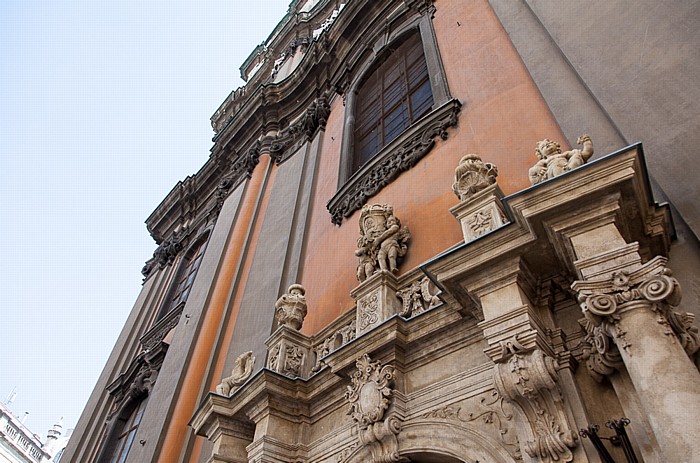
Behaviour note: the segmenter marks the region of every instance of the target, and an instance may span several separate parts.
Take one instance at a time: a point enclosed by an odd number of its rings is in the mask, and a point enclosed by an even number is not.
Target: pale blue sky
[[[0,401],[16,386],[18,394],[11,408],[18,414],[31,413],[25,424],[44,439],[47,429],[63,415],[65,427],[74,427],[140,289],[142,266],[156,248],[143,222],[178,180],[196,172],[207,159],[213,134],[209,118],[231,90],[241,85],[238,68],[256,45],[263,41],[286,12],[290,0],[109,1],[87,0],[60,1],[0,0],[0,251],[2,258],[0,281],[0,330],[3,348],[0,357]]]

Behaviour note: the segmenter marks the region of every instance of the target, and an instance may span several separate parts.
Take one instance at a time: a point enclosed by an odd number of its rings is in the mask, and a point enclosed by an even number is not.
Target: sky
[[[143,222],[178,181],[196,172],[208,158],[213,133],[209,119],[231,91],[243,84],[238,68],[256,46],[265,40],[286,12],[291,0],[191,0],[111,0],[1,0],[0,5],[0,257],[0,329],[2,349],[0,356],[0,400],[4,401],[16,389],[12,410],[19,415],[30,412],[24,425],[43,438],[55,421],[64,416],[64,428],[74,427],[142,286],[141,269],[156,247]]]

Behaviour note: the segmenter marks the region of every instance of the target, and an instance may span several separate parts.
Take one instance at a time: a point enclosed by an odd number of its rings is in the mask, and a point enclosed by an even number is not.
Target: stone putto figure
[[[307,313],[307,305],[305,297],[305,290],[303,286],[299,284],[293,284],[288,289],[288,293],[282,295],[277,301],[275,305],[275,318],[280,326],[288,326],[296,330],[301,329],[305,317]]]
[[[484,163],[478,155],[474,154],[468,154],[460,160],[455,172],[455,180],[452,186],[452,190],[458,197],[462,201],[482,190],[495,183],[498,172],[497,167],[491,163]]]
[[[582,145],[583,149],[573,149],[569,151],[562,152],[559,144],[548,139],[545,139],[537,143],[535,152],[538,158],[538,162],[533,167],[529,169],[529,177],[532,184],[534,185],[555,177],[582,165],[593,155],[594,150],[590,136],[583,134],[577,139],[577,144]]]
[[[357,277],[360,282],[364,281],[378,271],[389,271],[393,273],[398,273],[397,260],[405,255],[407,250],[407,244],[410,238],[410,233],[407,227],[401,225],[400,221],[393,213],[393,207],[386,205],[373,204],[375,205],[365,205],[362,209],[360,220],[360,236],[358,240],[358,247],[354,254],[360,259],[357,270]]]
[[[239,388],[245,381],[249,379],[252,374],[255,361],[252,351],[248,351],[240,355],[236,360],[235,367],[233,368],[231,376],[223,378],[221,384],[217,385],[216,389],[217,393],[227,396],[229,396]]]

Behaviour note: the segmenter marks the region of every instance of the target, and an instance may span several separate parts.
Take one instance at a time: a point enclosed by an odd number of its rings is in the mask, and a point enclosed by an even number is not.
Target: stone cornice
[[[303,118],[316,99],[326,94],[331,104],[335,95],[327,93],[332,89],[343,92],[345,80],[367,53],[373,53],[374,41],[397,24],[403,24],[428,12],[414,8],[400,0],[377,2],[366,0],[348,1],[328,27],[305,45],[305,54],[294,71],[283,80],[273,83],[270,72],[274,59],[270,59],[245,86],[232,92],[217,111],[220,115],[211,122],[218,128],[209,159],[199,171],[176,185],[146,221],[148,229],[158,244],[167,239],[173,231],[187,221],[191,222],[190,228],[195,230],[215,219],[225,194],[220,194],[219,186],[226,178],[227,189],[231,191],[250,174],[250,168],[243,174],[236,175],[236,166],[248,162],[249,152],[258,148],[260,154],[274,154],[277,159],[283,160],[291,154],[297,144],[286,140],[293,122]],[[303,2],[299,0],[291,5],[288,13],[265,43],[266,53],[275,58],[300,37],[307,37],[325,21],[337,7],[337,2],[322,0],[307,13],[296,14]],[[355,36],[366,37],[361,41],[348,41],[343,38],[349,29]],[[280,146],[275,154],[270,151],[276,140]]]
[[[474,304],[468,295],[466,282],[488,268],[495,261],[511,255],[521,255],[531,267],[548,269],[554,275],[566,270],[566,263],[560,261],[555,250],[547,238],[546,227],[547,220],[567,214],[576,214],[576,210],[583,209],[601,199],[607,199],[612,192],[620,192],[621,207],[629,212],[615,216],[618,228],[626,230],[630,241],[636,241],[651,255],[665,255],[673,232],[668,208],[654,203],[646,171],[641,144],[635,144],[591,162],[586,165],[502,199],[503,204],[511,223],[489,233],[467,244],[460,245],[432,259],[421,267],[427,273],[447,291],[464,304]],[[658,227],[659,222],[664,224],[661,231]],[[665,216],[664,220],[658,220],[658,216]]]

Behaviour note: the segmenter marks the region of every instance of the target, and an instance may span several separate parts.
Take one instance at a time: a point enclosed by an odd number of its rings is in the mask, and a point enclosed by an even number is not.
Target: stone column
[[[600,369],[595,372],[605,374],[616,354],[605,346],[610,339],[619,349],[619,357],[626,368],[659,446],[661,454],[669,461],[693,461],[700,452],[700,442],[697,438],[700,428],[700,373],[688,357],[697,350],[697,329],[691,325],[692,316],[674,311],[680,300],[680,286],[665,266],[666,259],[659,256],[642,265],[638,243],[627,243],[618,228],[620,214],[619,197],[613,194],[604,202],[577,210],[546,225],[562,260],[575,269],[581,279],[571,286],[577,292],[588,326],[587,331],[595,336],[597,362],[592,366]]]
[[[639,266],[634,270],[616,270],[609,278],[590,281],[577,281],[571,287],[579,293],[579,300],[587,319],[597,326],[601,326],[616,344],[664,456],[670,461],[691,461],[700,454],[700,440],[696,437],[700,427],[696,418],[700,415],[700,374],[678,338],[692,336],[693,330],[688,324],[677,321],[684,317],[672,309],[680,302],[680,286],[665,266],[666,258],[656,257],[644,265]]]

